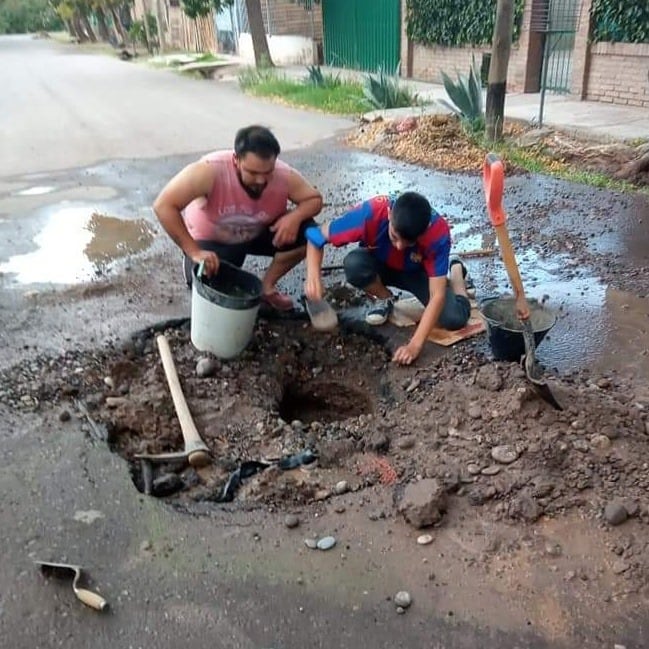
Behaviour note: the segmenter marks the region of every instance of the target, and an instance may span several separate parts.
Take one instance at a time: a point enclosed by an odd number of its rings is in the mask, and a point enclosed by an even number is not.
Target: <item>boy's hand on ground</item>
[[[217,273],[219,268],[220,262],[219,258],[213,251],[203,250],[199,250],[190,256],[194,264],[199,264],[204,261],[204,272],[208,277]]]
[[[300,226],[300,221],[295,219],[290,213],[282,216],[270,226],[270,231],[274,233],[273,241],[272,242],[274,247],[279,248],[293,243],[296,241]]]
[[[323,288],[322,284],[321,277],[307,277],[304,286],[306,298],[312,301],[317,301],[322,299],[323,295]]]
[[[412,341],[405,345],[399,347],[395,352],[391,361],[401,365],[410,365],[420,354],[422,346]]]

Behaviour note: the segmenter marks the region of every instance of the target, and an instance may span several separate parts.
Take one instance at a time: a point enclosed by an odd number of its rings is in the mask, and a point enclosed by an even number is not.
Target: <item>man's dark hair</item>
[[[270,130],[265,127],[257,125],[253,125],[239,129],[236,134],[234,142],[234,152],[239,159],[248,153],[252,153],[265,160],[278,157],[280,153],[280,146],[277,140]]]
[[[409,242],[413,242],[425,232],[430,222],[432,210],[431,206],[427,199],[419,193],[413,192],[405,192],[397,198],[392,207],[391,220],[394,229],[400,237]]]

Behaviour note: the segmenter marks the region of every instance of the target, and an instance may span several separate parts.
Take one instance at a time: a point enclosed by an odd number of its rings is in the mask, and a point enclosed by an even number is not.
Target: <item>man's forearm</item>
[[[168,206],[154,206],[154,210],[163,228],[174,242],[189,256],[195,255],[199,248],[195,241],[190,234],[186,227],[180,211],[175,208]]]
[[[306,258],[306,265],[307,277],[318,277],[321,273],[322,264],[324,253],[324,249],[318,248],[311,243],[307,243]]]
[[[321,211],[322,205],[322,199],[318,197],[313,197],[302,202],[293,209],[290,213],[295,219],[301,223],[314,217]]]

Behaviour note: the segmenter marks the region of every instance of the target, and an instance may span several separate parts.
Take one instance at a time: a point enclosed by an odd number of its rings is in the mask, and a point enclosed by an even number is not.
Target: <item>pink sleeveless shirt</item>
[[[189,232],[195,240],[206,240],[229,244],[243,243],[252,240],[287,211],[288,195],[288,179],[291,167],[277,159],[271,178],[259,199],[252,199],[241,186],[233,159],[232,150],[209,153],[201,159],[214,167],[216,173],[214,183],[208,196],[195,199],[184,209],[184,219]]]

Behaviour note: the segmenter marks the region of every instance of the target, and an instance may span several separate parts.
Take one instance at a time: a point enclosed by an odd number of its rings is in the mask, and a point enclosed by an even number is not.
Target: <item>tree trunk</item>
[[[84,30],[86,33],[89,40],[93,43],[97,43],[97,38],[93,30],[89,20],[85,13],[80,13],[80,20]]]
[[[97,6],[95,13],[97,19],[99,36],[100,39],[105,42],[110,42],[110,35],[107,22],[106,17],[102,8]]]
[[[153,0],[155,9],[155,13],[157,24],[158,30],[158,34],[159,52],[164,53],[166,49],[166,22],[165,22],[161,5],[161,0]]]
[[[150,33],[148,17],[149,13],[148,4],[146,0],[142,0],[143,12],[143,22],[145,34],[145,38],[147,43],[147,50],[149,54],[152,54],[152,49],[153,43],[152,38]]]
[[[260,0],[245,0],[248,17],[249,26],[252,40],[256,67],[274,67],[270,54],[264,26]]]
[[[113,21],[113,24],[122,42],[125,42],[127,39],[126,31],[122,23],[119,15],[117,11],[115,6],[111,6],[110,9]]]
[[[489,69],[486,108],[486,140],[495,141],[502,138],[506,89],[507,72],[513,35],[513,0],[498,0],[497,4],[490,65]]]
[[[88,41],[88,37],[84,29],[80,14],[75,11],[71,23],[73,25],[75,34],[77,38],[80,43],[84,43]]]

